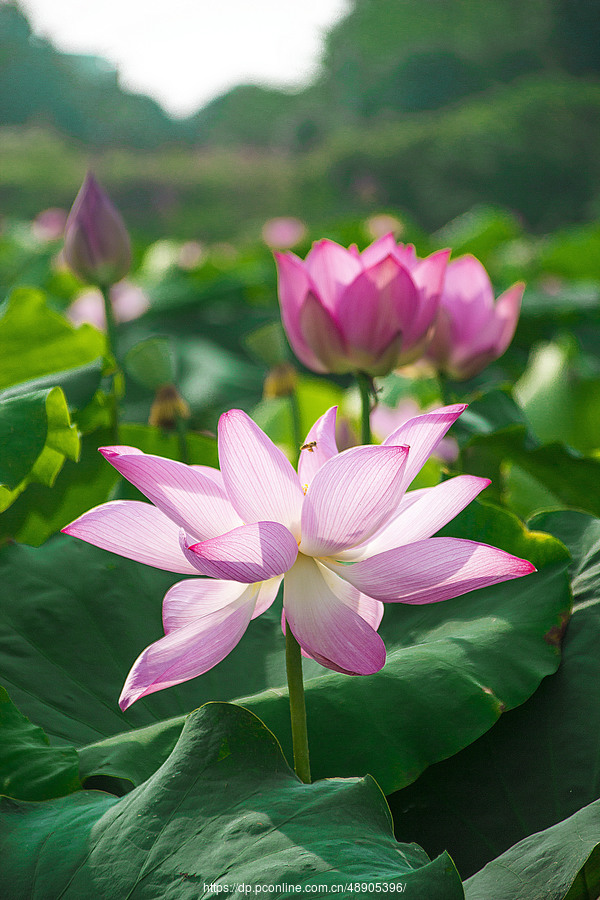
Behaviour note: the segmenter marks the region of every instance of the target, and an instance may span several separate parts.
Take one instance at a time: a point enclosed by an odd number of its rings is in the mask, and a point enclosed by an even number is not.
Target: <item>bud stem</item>
[[[294,767],[299,778],[305,783],[311,783],[305,699],[302,669],[302,659],[300,645],[293,634],[288,622],[286,620],[286,665],[289,695]]]
[[[372,443],[372,439],[370,422],[371,404],[371,399],[373,392],[373,383],[371,378],[364,372],[359,371],[355,374],[360,393],[361,399],[362,414],[361,421],[361,444],[368,445]]]
[[[100,289],[103,297],[106,322],[108,351],[117,360],[116,349],[116,324],[110,294],[110,285],[105,286],[101,286]]]
[[[104,303],[106,326],[107,348],[109,355],[115,359],[117,370],[112,380],[111,415],[112,419],[111,426],[114,435],[114,439],[118,442],[118,434],[119,402],[117,394],[117,386],[116,377],[119,372],[119,365],[116,353],[116,323],[110,295],[110,285],[100,287]]]

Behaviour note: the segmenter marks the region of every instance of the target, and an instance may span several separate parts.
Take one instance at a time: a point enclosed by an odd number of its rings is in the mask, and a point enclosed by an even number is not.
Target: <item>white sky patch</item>
[[[248,82],[298,88],[308,82],[316,72],[321,54],[323,33],[349,9],[347,0],[190,0],[154,0],[104,0],[100,3],[83,3],[79,0],[20,0],[35,32],[50,40],[62,51],[103,56],[118,69],[122,86],[129,90],[150,94],[174,115],[189,115],[217,95],[238,83]]]

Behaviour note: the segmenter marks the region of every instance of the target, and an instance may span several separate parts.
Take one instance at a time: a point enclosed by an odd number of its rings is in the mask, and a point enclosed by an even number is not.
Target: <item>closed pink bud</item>
[[[448,265],[438,318],[432,339],[426,352],[427,357],[441,370],[457,380],[465,380],[479,373],[491,362],[503,355],[512,340],[518,320],[525,285],[521,282],[515,284],[494,301],[493,288],[484,266],[473,256],[466,255],[453,261]]]
[[[436,317],[449,251],[442,251],[424,259],[417,258],[413,247],[398,244],[390,233],[376,241],[360,254],[355,246],[346,249],[328,239],[316,242],[304,261],[292,253],[275,253],[279,278],[279,297],[284,327],[295,354],[308,368],[321,373],[343,373],[363,371],[373,376],[385,374],[395,367],[412,361],[422,354]]]
[[[103,287],[107,287],[121,280],[129,270],[131,262],[131,249],[129,236],[124,222],[119,212],[99,185],[92,174],[88,173],[76,198],[68,218],[65,229],[64,259],[73,272],[85,282]]]

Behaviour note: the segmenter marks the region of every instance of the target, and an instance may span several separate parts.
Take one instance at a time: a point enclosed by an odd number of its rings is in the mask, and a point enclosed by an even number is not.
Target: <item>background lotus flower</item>
[[[390,233],[376,241],[360,254],[355,246],[347,249],[327,239],[315,243],[304,262],[293,253],[276,253],[279,281],[279,294],[283,323],[294,352],[307,367],[321,373],[342,373],[362,371],[372,376],[385,374],[396,366],[410,362],[422,353],[436,317],[449,251],[440,251],[424,259],[417,258],[413,247],[398,244]]]
[[[522,297],[525,285],[519,281],[505,292],[494,302],[493,288],[484,266],[474,256],[466,255],[453,261],[448,265],[439,313],[432,339],[425,354],[438,368],[457,380],[467,379],[477,374],[506,351],[514,335],[520,311]]]
[[[65,228],[64,259],[73,272],[84,281],[105,288],[121,280],[129,270],[131,262],[131,249],[129,236],[124,222],[120,214],[91,173],[88,173],[71,209]]]
[[[286,249],[294,246],[306,237],[307,230],[306,226],[300,219],[293,217],[278,217],[270,219],[264,223],[262,230],[262,236],[265,243],[270,247],[274,249]]]
[[[36,239],[43,243],[48,243],[56,241],[63,237],[67,219],[67,213],[63,208],[53,207],[41,211],[32,222],[32,232]]]
[[[240,640],[251,619],[265,611],[273,602],[284,578],[284,616],[304,653],[330,669],[349,674],[372,674],[385,664],[385,647],[377,632],[385,601],[418,604],[436,602],[531,572],[535,567],[498,549],[468,540],[431,537],[490,483],[485,479],[462,475],[431,488],[405,494],[405,489],[465,406],[451,406],[416,417],[397,429],[382,446],[361,446],[338,453],[335,441],[335,407],[319,419],[306,437],[310,448],[302,451],[297,473],[283,454],[243,411],[231,410],[219,419],[220,471],[151,456],[131,447],[105,447],[100,452],[153,503],[114,500],[90,511],[62,530],[100,547],[169,571],[207,576],[174,584],[163,600],[164,636],[145,649],[132,667],[120,699],[122,709],[146,695],[204,673],[224,658]]]
[[[116,323],[131,321],[144,314],[150,308],[150,302],[148,297],[140,287],[128,281],[123,281],[110,287],[109,295]],[[101,292],[96,288],[88,288],[81,293],[70,306],[67,312],[67,316],[73,324],[78,325],[87,322],[99,329],[105,331],[107,326],[104,302]]]

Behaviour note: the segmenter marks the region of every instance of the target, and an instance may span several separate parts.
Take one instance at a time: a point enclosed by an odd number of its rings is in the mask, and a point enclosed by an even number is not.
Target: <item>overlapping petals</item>
[[[200,675],[219,663],[238,644],[250,621],[270,607],[284,581],[283,616],[305,653],[330,669],[352,675],[369,675],[379,670],[385,662],[385,647],[377,632],[385,602],[417,604],[436,602],[529,573],[534,566],[496,548],[470,541],[433,536],[488,485],[487,479],[463,475],[429,488],[406,493],[406,488],[465,406],[454,405],[417,416],[401,425],[381,446],[356,447],[338,454],[335,438],[335,407],[327,411],[311,429],[301,453],[298,472],[244,411],[231,410],[219,422],[219,455],[222,472],[201,466],[187,466],[124,447],[102,448],[106,458],[153,502],[113,501],[88,512],[65,529],[67,533],[127,557],[171,571],[204,576],[175,583],[165,597],[163,607],[164,636],[143,651],[128,676],[120,702],[123,709],[145,695]],[[361,257],[356,251],[344,269],[337,269],[339,252],[331,247],[310,265],[326,280],[328,304],[341,284],[351,284]],[[418,265],[405,249],[411,266]]]
[[[296,564],[286,576],[284,586],[284,606],[287,622],[298,641],[310,656],[326,667],[348,674],[371,674],[381,669],[385,661],[385,647],[381,638],[352,605],[349,586],[343,578],[331,579],[324,574],[324,567],[315,560],[301,555]]]
[[[411,449],[404,474],[403,485],[405,489],[409,486],[439,443],[453,424],[466,408],[466,404],[456,404],[437,409],[409,419],[387,437],[383,442],[383,446],[391,446],[408,445]]]
[[[287,526],[293,533],[298,534],[303,498],[303,493],[298,475],[286,457],[248,416],[240,410],[232,410],[221,416],[219,423],[219,460],[225,488],[232,505],[246,523],[265,520],[275,521]]]
[[[372,375],[384,374],[394,367],[412,361],[423,351],[436,317],[449,253],[441,251],[421,261],[412,248],[396,244],[392,234],[381,238],[361,253],[354,247],[347,249],[329,240],[317,241],[303,262],[292,253],[276,254],[279,280],[279,295],[283,323],[294,352],[305,365],[316,371],[341,373],[362,370]]]
[[[300,548],[302,553],[315,557],[329,556],[366,540],[388,520],[399,504],[402,494],[401,478],[408,453],[408,447],[372,447],[366,446],[351,449],[330,459],[318,470],[307,491],[302,511],[301,527],[302,537]]]
[[[298,473],[303,489],[307,489],[315,474],[328,459],[338,454],[336,439],[336,421],[337,407],[332,407],[324,415],[320,417],[310,430],[301,451],[298,466]]]
[[[179,543],[180,527],[155,507],[139,501],[110,501],[91,510],[64,528],[63,532],[99,547],[133,560],[162,569],[182,574],[196,574],[197,570],[186,558]]]
[[[188,466],[180,462],[142,453],[135,448],[120,446],[100,448],[100,452],[118,471],[171,519],[192,534],[203,540],[220,535],[243,524],[243,520],[238,516],[231,503],[224,488],[198,468]]]
[[[222,578],[244,583],[260,582],[284,573],[290,569],[297,557],[298,546],[292,534],[283,526],[275,522],[260,522],[242,526],[222,536],[188,546],[183,547],[186,557],[197,569],[200,574],[214,578]]]
[[[489,479],[465,475],[461,475],[429,488],[412,491],[404,496],[398,508],[397,514],[392,518],[369,540],[357,547],[338,555],[341,560],[354,560],[370,557],[390,549],[423,540],[433,536],[473,500],[490,484]]]

